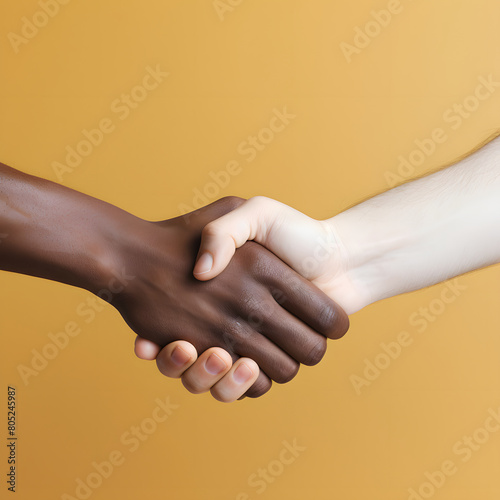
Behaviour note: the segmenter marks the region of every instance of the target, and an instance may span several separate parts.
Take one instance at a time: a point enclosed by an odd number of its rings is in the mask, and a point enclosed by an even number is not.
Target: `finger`
[[[184,386],[188,391],[194,394],[200,394],[208,391],[231,369],[232,363],[232,359],[228,352],[220,348],[211,348],[201,354],[194,364],[184,372],[181,378]]]
[[[284,264],[279,266],[273,265],[273,272],[269,272],[265,266],[261,266],[261,281],[267,284],[275,300],[285,309],[307,324],[314,330],[332,339],[341,338],[347,331],[349,327],[349,318],[343,309],[313,284]]]
[[[293,315],[281,307],[277,303],[273,308],[268,310],[267,314],[262,316],[260,324],[254,324],[253,326],[299,363],[311,366],[315,365],[320,362],[326,352],[327,346],[327,342],[325,336],[317,332]]]
[[[290,356],[268,338],[254,329],[253,324],[258,320],[258,316],[247,310],[241,310],[241,316],[239,316],[235,322],[225,326],[222,335],[224,345],[223,347],[234,354],[233,359],[235,361],[240,357],[246,357],[254,360],[267,376],[278,383],[285,383],[294,378],[299,369],[299,365],[296,360]],[[263,308],[268,308],[276,305],[271,298],[266,297],[261,304]],[[254,309],[253,310],[260,311],[261,309]]]
[[[160,352],[156,358],[157,367],[162,374],[171,378],[178,378],[197,360],[197,352],[193,345],[185,341],[175,341],[165,346]]]
[[[231,402],[235,401],[243,395],[252,385],[257,379],[259,372],[259,367],[252,359],[244,358],[239,358],[234,364],[228,373],[211,388],[210,392],[215,399],[222,402]]]
[[[256,381],[252,385],[245,393],[245,394],[237,399],[244,399],[245,397],[256,398],[260,397],[266,393],[270,390],[272,386],[272,382],[270,378],[261,370],[260,371]]]
[[[137,336],[135,340],[134,349],[136,356],[141,359],[148,360],[154,360],[157,356],[161,349],[161,347],[153,342],[142,337]]]

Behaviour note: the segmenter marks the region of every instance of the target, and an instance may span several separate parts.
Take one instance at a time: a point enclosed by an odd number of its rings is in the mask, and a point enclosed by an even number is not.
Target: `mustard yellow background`
[[[222,1],[231,8],[219,16],[212,0],[71,1],[15,51],[8,33],[21,34],[24,16],[30,21],[42,7],[34,0],[7,2],[1,8],[0,160],[29,173],[56,180],[53,162],[64,162],[66,145],[73,147],[105,117],[117,127],[62,181],[66,185],[106,200],[144,218],[163,219],[178,215],[182,205],[192,206],[195,189],[204,190],[211,177],[234,159],[243,168],[216,197],[232,194],[247,197],[259,194],[278,199],[316,217],[327,217],[368,196],[388,188],[388,172],[397,173],[399,155],[406,157],[438,126],[445,130],[448,136],[413,174],[429,172],[474,146],[500,125],[500,93],[498,89],[453,131],[442,114],[474,93],[480,76],[500,81],[500,4],[494,0],[401,0],[402,10],[348,63],[340,43],[354,43],[355,30],[373,19],[371,11],[387,9],[388,1],[264,0]],[[92,462],[103,462],[117,449],[126,460],[89,497],[93,499],[322,499],[341,498],[345,500],[406,499],[446,460],[452,460],[459,470],[430,496],[445,500],[498,500],[500,493],[500,432],[492,433],[466,463],[452,450],[456,443],[482,426],[490,409],[500,408],[500,269],[496,267],[458,279],[465,290],[419,333],[410,318],[440,296],[444,285],[375,304],[351,317],[351,330],[343,340],[330,343],[324,362],[313,368],[302,368],[294,382],[274,388],[265,397],[223,406],[208,395],[192,396],[176,381],[161,377],[154,364],[134,358],[132,334],[115,311],[108,307],[87,324],[74,311],[89,295],[83,290],[22,276],[0,273],[1,384],[1,438],[6,443],[6,386],[18,387],[18,499],[59,499],[65,494],[75,496],[76,480],[94,472]],[[32,350],[41,350],[68,321],[77,321],[83,331],[37,375],[22,383],[17,367],[31,364]],[[358,396],[351,375],[363,376],[365,359],[372,360],[403,330],[415,341]],[[170,73],[123,121],[110,109],[112,102],[141,82],[148,66]],[[238,150],[242,142],[268,125],[275,108],[297,115],[250,163]],[[121,442],[121,436],[153,415],[157,397],[179,406],[134,452]],[[291,463],[278,465],[285,441],[305,447]],[[269,465],[275,473],[263,492],[251,480]],[[7,471],[5,450],[0,460],[3,479]],[[2,480],[2,498],[8,485]]]

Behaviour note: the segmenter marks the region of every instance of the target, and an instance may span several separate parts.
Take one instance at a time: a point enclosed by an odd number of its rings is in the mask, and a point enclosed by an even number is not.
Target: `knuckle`
[[[297,275],[294,275],[287,280],[287,284],[288,290],[291,296],[303,297],[304,299],[308,298],[305,296],[309,289],[305,286],[305,283],[303,279]]]
[[[299,363],[291,359],[288,363],[284,364],[277,369],[275,374],[273,378],[277,383],[282,384],[290,382],[297,374],[300,367]]]
[[[243,247],[240,249],[246,251],[244,252],[248,254],[248,257],[252,260],[260,258],[263,254],[267,253],[262,251],[262,246],[257,243],[253,241],[247,241]]]
[[[243,204],[245,200],[243,198],[235,196],[226,196],[222,198],[217,202],[225,206],[229,211],[233,210]]]
[[[289,299],[306,304],[310,303],[312,298],[309,294],[311,288],[309,283],[292,269],[285,265],[280,270],[280,275],[284,277],[282,281],[277,285],[274,286],[273,291],[273,296],[280,297],[283,303]]]
[[[219,347],[221,347],[230,353],[234,353],[236,351],[249,340],[249,334],[246,329],[243,325],[241,318],[239,318],[233,322],[222,327],[221,336],[221,340],[223,345]]]
[[[318,317],[320,329],[326,333],[328,337],[336,339],[341,338],[347,331],[349,327],[349,319],[345,312],[338,306],[334,305],[327,305],[322,308]]]
[[[189,392],[193,394],[200,394],[206,392],[207,392],[208,389],[199,381],[194,378],[184,376],[181,378],[183,386],[189,391],[187,392]]]
[[[271,252],[264,247],[252,241],[247,241],[244,246],[240,248],[236,255],[240,254],[243,259],[243,263],[250,272],[259,277],[266,278],[277,273],[277,269],[281,269],[280,262]]]
[[[249,197],[248,203],[252,204],[253,206],[257,206],[261,208],[268,206],[274,203],[274,200],[271,199],[267,197],[261,195],[257,195],[250,198]]]
[[[327,348],[327,343],[326,338],[319,338],[315,344],[302,361],[302,363],[308,366],[313,366],[319,363],[323,358],[326,352]]]
[[[320,310],[318,314],[317,318],[320,328],[324,331],[330,332],[334,330],[338,321],[338,317],[336,309],[331,305],[325,304]]]
[[[161,374],[170,378],[175,378],[175,377],[172,373],[172,368],[169,363],[165,358],[165,356],[161,353],[157,356],[156,361],[156,363],[157,367]]]
[[[272,385],[272,381],[266,377],[259,375],[258,379],[254,383],[247,391],[244,395],[251,398],[256,398],[260,397],[266,393],[271,389]]]
[[[231,395],[223,390],[222,390],[217,386],[215,386],[210,389],[211,394],[217,401],[225,403],[229,403],[233,402],[238,398],[236,397]]]
[[[212,221],[205,226],[202,231],[202,236],[203,238],[207,237],[211,237],[218,236],[220,232],[220,225],[216,223],[218,222],[216,221]]]
[[[261,297],[256,297],[253,295],[242,298],[242,304],[245,320],[252,329],[257,330],[264,324],[268,322],[272,312],[269,301]]]

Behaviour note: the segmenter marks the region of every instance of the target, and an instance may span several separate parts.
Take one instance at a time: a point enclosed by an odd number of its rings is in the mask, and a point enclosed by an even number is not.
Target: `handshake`
[[[161,374],[180,379],[191,393],[210,392],[218,401],[231,402],[244,396],[258,397],[270,390],[273,381],[284,384],[297,375],[300,364],[315,365],[325,356],[327,338],[338,339],[348,331],[349,315],[378,300],[429,286],[455,276],[500,262],[500,141],[493,138],[452,166],[376,196],[324,221],[318,221],[272,199],[257,197],[246,200],[229,196],[187,215],[159,222],[145,221],[107,203],[43,179],[28,175],[0,164],[0,269],[36,276],[84,288],[112,304],[137,336],[134,350],[139,358],[155,360]],[[117,275],[125,284],[117,288]]]
[[[257,197],[247,201],[237,198],[225,198],[185,216],[151,225],[145,232],[140,245],[144,252],[137,259],[123,258],[135,278],[116,301],[116,305],[130,326],[138,335],[135,348],[137,355],[144,359],[156,359],[159,370],[168,377],[181,377],[184,385],[191,393],[210,392],[219,401],[233,401],[243,396],[258,397],[269,390],[273,381],[280,383],[288,382],[297,374],[300,364],[316,365],[326,353],[326,338],[336,339],[344,335],[349,325],[347,314],[335,303],[329,290],[334,284],[326,277],[339,262],[331,225],[320,223],[273,200]],[[133,318],[128,314],[131,310],[137,311]]]

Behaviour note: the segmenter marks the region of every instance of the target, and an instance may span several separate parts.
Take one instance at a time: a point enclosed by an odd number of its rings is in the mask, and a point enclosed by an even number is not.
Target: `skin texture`
[[[0,229],[7,235],[0,246],[0,267],[5,270],[41,277],[84,288],[106,300],[116,308],[130,327],[151,347],[160,348],[175,341],[182,341],[174,357],[178,360],[197,358],[212,372],[211,384],[217,386],[212,393],[218,400],[229,401],[245,393],[255,398],[270,389],[272,380],[283,384],[295,376],[301,363],[312,365],[320,361],[326,350],[326,337],[339,339],[348,329],[347,315],[328,297],[259,244],[250,242],[238,251],[224,273],[209,282],[200,282],[193,277],[192,271],[204,226],[239,206],[244,201],[236,198],[226,198],[185,216],[158,222],[145,221],[109,204],[48,181],[22,173],[0,164]],[[184,385],[192,392],[202,392],[208,388],[197,383],[194,371],[183,378]],[[157,363],[162,372],[168,374],[170,368],[163,366],[161,356]]]

